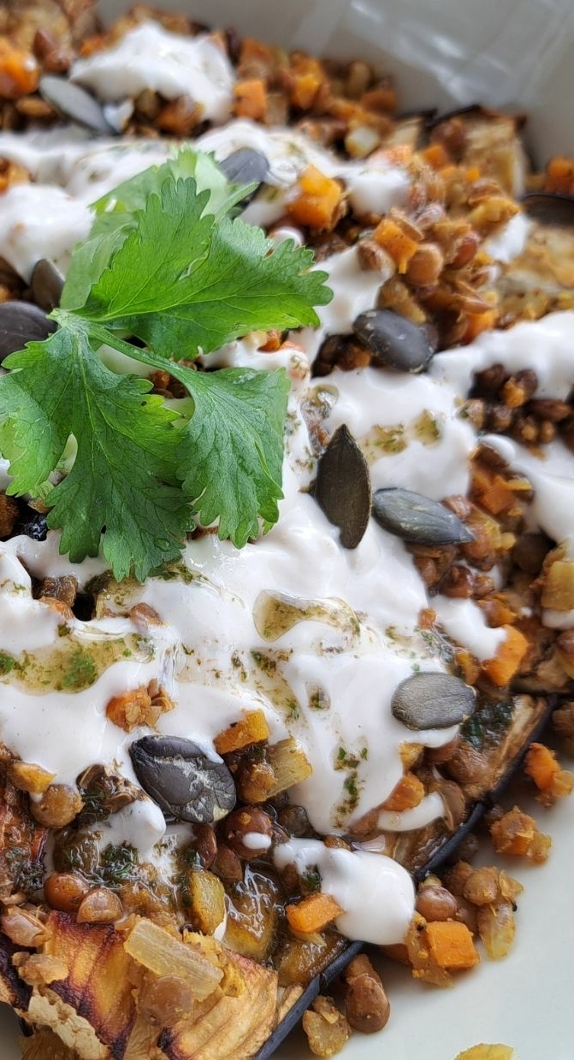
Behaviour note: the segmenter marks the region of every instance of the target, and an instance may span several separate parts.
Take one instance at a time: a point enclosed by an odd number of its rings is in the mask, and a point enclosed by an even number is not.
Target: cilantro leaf
[[[124,182],[94,204],[95,219],[87,240],[77,247],[70,263],[61,302],[62,308],[81,309],[86,303],[92,286],[109,266],[114,253],[120,248],[130,232],[137,228],[137,212],[144,210],[149,198],[169,176],[175,181],[189,177],[194,178],[198,192],[207,192],[203,207],[218,220],[235,208],[237,203],[256,186],[230,183],[212,156],[187,147],[161,165],[154,165]]]
[[[110,266],[93,285],[81,315],[137,336],[164,357],[191,358],[200,350],[210,352],[253,329],[284,328],[320,323],[312,305],[327,304],[332,292],[323,285],[327,274],[309,269],[314,257],[309,249],[295,247],[289,239],[274,248],[261,229],[224,216],[218,224],[213,216],[204,213],[206,192],[197,194],[194,179],[176,180],[168,174],[155,193],[149,195],[144,209],[136,212],[137,224],[113,255]]]
[[[55,467],[70,436],[75,437],[77,453],[70,473],[48,493],[47,502],[52,508],[48,518],[50,528],[63,528],[61,547],[74,562],[97,553],[103,538],[103,551],[119,580],[132,571],[142,581],[150,571],[179,555],[191,518],[188,500],[176,486],[175,455],[180,434],[171,427],[178,414],[168,410],[159,397],[149,395],[150,382],[131,376],[118,376],[105,367],[92,350],[85,325],[73,319],[42,343],[30,342],[25,351],[12,355],[3,363],[13,371],[2,379],[0,390],[1,446],[11,463],[10,494],[37,493],[39,485]]]
[[[178,378],[185,383],[193,399],[195,411],[186,427],[177,453],[179,474],[183,477],[183,489],[193,502],[202,523],[207,525],[219,519],[219,537],[231,539],[237,547],[242,547],[248,539],[259,535],[259,516],[269,524],[275,523],[278,517],[277,500],[282,497],[281,476],[283,449],[282,433],[290,384],[284,371],[268,373],[242,368],[205,373],[184,369],[178,370]]]
[[[158,566],[177,557],[197,515],[205,525],[218,521],[219,534],[240,546],[277,520],[288,382],[285,372],[259,372],[245,368],[198,372],[176,361],[215,349],[250,330],[295,327],[318,322],[313,306],[327,303],[333,295],[323,284],[326,274],[310,269],[313,254],[286,241],[274,249],[262,231],[229,216],[247,189],[229,184],[211,157],[186,150],[177,157],[128,181],[95,205],[96,219],[87,241],[73,253],[60,308],[51,313],[60,328],[43,342],[33,342],[3,362],[8,372],[0,376],[0,449],[10,462],[11,494],[41,496],[49,507],[48,526],[62,529],[60,548],[76,562],[102,549],[118,581],[132,572],[141,581]],[[125,366],[106,367],[98,353],[106,345],[180,380],[189,395],[174,413],[159,396],[150,395],[152,382],[127,373]],[[145,346],[126,341],[125,334],[135,335]]]

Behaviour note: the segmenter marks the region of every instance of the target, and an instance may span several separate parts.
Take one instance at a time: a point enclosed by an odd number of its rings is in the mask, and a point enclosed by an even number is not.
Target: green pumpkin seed
[[[458,678],[448,674],[433,672],[420,672],[411,676],[399,684],[392,697],[391,710],[394,717],[411,730],[425,730],[435,728],[447,728],[464,722],[474,712],[476,695],[475,690]]]
[[[462,543],[474,540],[474,535],[455,513],[444,505],[414,491],[396,487],[377,489],[373,496],[373,514],[375,518],[384,529],[410,543],[433,545]]]

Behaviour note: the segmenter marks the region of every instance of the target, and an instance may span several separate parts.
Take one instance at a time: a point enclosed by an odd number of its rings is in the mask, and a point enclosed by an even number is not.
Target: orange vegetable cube
[[[386,250],[397,266],[399,273],[405,273],[409,262],[419,248],[418,242],[412,238],[391,218],[385,217],[380,222],[375,229],[372,238]]]
[[[480,313],[474,314],[468,313],[468,322],[464,337],[464,342],[470,342],[484,331],[494,328],[497,317],[497,309],[489,309]]]
[[[463,922],[446,920],[448,921],[434,921],[426,924],[425,935],[431,957],[440,968],[454,970],[460,970],[472,968],[480,961],[479,955],[474,945],[472,935],[467,926]]]
[[[264,712],[260,710],[246,711],[243,718],[233,723],[215,737],[214,744],[217,753],[221,755],[239,750],[251,744],[261,742],[267,739],[269,735],[269,727]]]
[[[548,748],[541,744],[537,743],[532,743],[526,756],[524,769],[527,775],[531,777],[539,790],[543,791],[551,786],[555,776],[559,772],[560,767],[553,752]]]
[[[416,775],[411,772],[406,772],[395,787],[391,794],[382,805],[383,810],[395,812],[400,812],[417,806],[423,799],[425,792],[424,786],[422,782]]]
[[[308,165],[300,176],[298,183],[299,193],[293,200],[286,205],[286,211],[295,223],[319,230],[332,228],[338,218],[338,211],[342,196],[342,188],[337,181],[324,175],[314,165]]]
[[[234,88],[235,102],[234,106],[235,114],[239,117],[249,118],[256,121],[262,121],[266,115],[267,101],[265,81],[259,77],[238,81]]]
[[[33,55],[17,47],[6,37],[0,37],[0,98],[12,100],[35,91],[37,87],[39,78],[39,70],[38,65]]]
[[[291,103],[295,106],[305,110],[310,109],[321,83],[314,72],[294,73],[290,93],[290,97]]]
[[[288,922],[292,930],[298,933],[314,933],[322,930],[345,911],[331,895],[321,892],[315,892],[297,903],[286,905],[285,910]]]
[[[420,153],[423,159],[434,169],[438,170],[442,169],[450,164],[450,159],[446,150],[442,144],[436,143],[432,143]]]
[[[487,677],[496,685],[500,687],[507,685],[518,669],[528,650],[528,642],[523,633],[514,627],[507,625],[503,627],[506,632],[506,638],[500,645],[495,657],[484,662],[483,669]]]

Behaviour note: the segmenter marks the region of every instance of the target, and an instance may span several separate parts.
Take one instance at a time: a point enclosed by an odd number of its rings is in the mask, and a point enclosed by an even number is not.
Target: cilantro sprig
[[[247,189],[230,184],[211,157],[188,150],[122,184],[94,206],[95,220],[88,238],[73,253],[59,309],[50,314],[59,326],[44,342],[32,342],[3,362],[10,371],[0,378],[0,452],[10,461],[10,494],[41,496],[49,507],[48,527],[62,529],[61,548],[75,563],[102,550],[118,581],[131,574],[140,579],[180,554],[186,533],[196,525],[217,522],[219,534],[239,547],[278,520],[288,379],[283,371],[263,372],[245,368],[197,371],[190,362],[255,329],[286,328],[319,323],[314,307],[331,299],[324,272],[311,270],[312,252],[287,241],[274,248],[263,232],[233,216]],[[150,380],[105,365],[100,352],[106,345],[151,368],[166,370],[181,383],[190,396],[171,407],[153,393]]]

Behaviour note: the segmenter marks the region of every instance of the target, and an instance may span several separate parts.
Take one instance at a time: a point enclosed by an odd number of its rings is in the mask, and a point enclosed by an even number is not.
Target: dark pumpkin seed
[[[47,515],[44,513],[35,513],[28,509],[31,517],[23,521],[18,528],[18,533],[25,535],[36,541],[42,541],[46,540],[48,531],[47,522]]]
[[[415,730],[423,730],[435,728],[446,728],[462,723],[474,712],[476,691],[458,678],[448,674],[431,672],[421,672],[414,674],[399,684],[392,697],[391,706],[392,714],[408,728]]]
[[[33,270],[30,284],[32,297],[37,306],[48,313],[59,305],[62,290],[64,283],[64,278],[52,262],[47,259],[43,258],[38,260]]]
[[[424,326],[419,326],[390,310],[382,309],[373,309],[360,314],[353,323],[354,332],[373,354],[381,365],[405,372],[420,372],[428,365],[435,351],[428,329]]]
[[[40,93],[63,117],[84,127],[93,132],[108,136],[117,134],[117,130],[107,121],[102,107],[94,96],[78,85],[74,84],[65,78],[51,75],[46,75],[41,78],[38,86]]]
[[[373,514],[378,523],[389,532],[410,543],[434,545],[462,543],[474,540],[474,535],[455,513],[439,502],[430,499],[414,491],[398,488],[383,488],[376,490],[373,496]]]
[[[330,522],[339,528],[341,544],[346,548],[356,548],[364,535],[369,521],[371,504],[371,491],[369,471],[365,458],[346,425],[338,428],[318,463],[314,495],[317,502]]]
[[[48,319],[46,315],[39,307],[27,302],[17,301],[8,301],[0,304],[0,363],[10,354],[23,349],[26,343],[32,341],[44,341],[56,328],[55,322]]]
[[[522,206],[525,213],[533,220],[543,224],[564,227],[574,226],[574,197],[555,193],[539,192],[526,195],[522,201]]]
[[[241,148],[233,152],[219,163],[220,167],[230,182],[247,185],[254,183],[258,185],[265,181],[269,172],[269,162],[265,155],[260,151],[250,148]],[[258,189],[254,189],[244,201],[251,199]]]
[[[168,817],[199,824],[212,823],[221,819],[234,807],[236,798],[235,786],[231,773],[223,762],[210,760],[195,743],[187,739],[171,736],[145,736],[131,745],[130,752],[135,773],[140,784]]]

